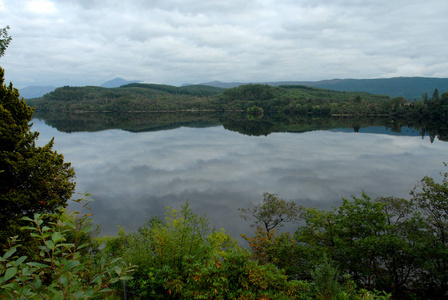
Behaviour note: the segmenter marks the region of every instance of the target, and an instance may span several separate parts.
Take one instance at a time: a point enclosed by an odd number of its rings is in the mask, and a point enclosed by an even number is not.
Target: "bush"
[[[40,257],[38,261],[29,261],[27,256],[15,256],[20,246],[15,238],[10,239],[10,248],[0,259],[0,297],[7,297],[11,299],[87,299],[92,297],[103,298],[113,293],[111,286],[120,280],[131,280],[132,267],[125,265],[119,258],[109,259],[95,253],[95,245],[92,244],[90,235],[93,229],[92,222],[88,215],[76,211],[72,212],[65,211],[55,222],[45,225],[43,221],[46,215],[35,213],[33,219],[24,216],[23,220],[29,222],[31,226],[23,227],[22,230],[29,232],[32,239],[36,240],[40,245]],[[88,208],[88,201],[83,198],[75,201],[81,204],[83,210]]]

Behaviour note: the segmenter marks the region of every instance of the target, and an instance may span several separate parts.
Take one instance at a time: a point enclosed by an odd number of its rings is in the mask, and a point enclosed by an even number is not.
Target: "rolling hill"
[[[302,85],[316,87],[338,91],[357,92],[364,92],[381,95],[386,95],[393,98],[402,96],[409,100],[422,99],[422,95],[426,93],[431,97],[436,87],[440,93],[448,92],[448,78],[409,77],[397,77],[393,78],[369,79],[338,79],[318,81],[289,81],[267,82],[262,83],[274,86],[287,85]],[[242,85],[247,83],[236,82],[228,83],[217,81],[213,81],[200,84],[224,88],[230,88]]]

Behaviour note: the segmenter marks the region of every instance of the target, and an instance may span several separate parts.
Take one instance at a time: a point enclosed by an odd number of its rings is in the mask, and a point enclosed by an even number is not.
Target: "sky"
[[[0,66],[6,70],[6,82],[10,81],[18,88],[30,86],[73,86],[98,85],[117,77],[127,80],[140,80],[144,82],[177,85],[215,81],[234,82],[313,81],[338,78],[385,78],[401,76],[448,77],[448,1],[440,0],[189,0],[0,0],[0,28],[10,25],[9,34],[13,39],[4,57],[0,58]]]

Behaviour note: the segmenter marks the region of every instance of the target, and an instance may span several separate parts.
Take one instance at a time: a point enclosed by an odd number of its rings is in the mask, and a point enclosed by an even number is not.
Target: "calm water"
[[[272,133],[266,136],[249,136],[225,129],[221,125],[202,128],[181,127],[169,130],[134,133],[117,129],[94,132],[81,132],[65,133],[47,125],[41,120],[35,119],[33,129],[40,132],[39,144],[44,144],[55,136],[55,149],[64,155],[66,161],[72,162],[76,172],[77,192],[92,194],[94,219],[97,224],[102,224],[102,234],[116,234],[118,225],[124,226],[127,231],[134,231],[152,216],[163,215],[166,205],[177,209],[188,199],[194,210],[201,214],[205,212],[212,224],[219,228],[223,228],[234,237],[251,232],[248,224],[240,218],[237,208],[246,207],[261,200],[263,192],[276,193],[282,198],[318,208],[328,208],[341,202],[341,197],[360,196],[364,190],[372,198],[380,196],[408,197],[412,188],[425,174],[438,178],[438,172],[444,172],[443,162],[448,160],[448,143],[436,139],[431,143],[428,137],[423,138],[411,129],[403,128],[404,135],[374,133],[386,130],[377,127],[365,128],[356,133],[349,129],[312,131],[301,133]]]

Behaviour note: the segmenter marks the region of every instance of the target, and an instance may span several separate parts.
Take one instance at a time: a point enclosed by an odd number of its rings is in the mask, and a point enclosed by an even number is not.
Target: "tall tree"
[[[0,66],[0,225],[0,245],[4,243],[9,236],[19,234],[20,219],[24,216],[32,217],[35,212],[55,212],[61,208],[66,206],[75,188],[74,177],[74,171],[70,164],[65,162],[63,156],[52,149],[53,145],[53,139],[43,147],[38,147],[35,142],[40,133],[30,131],[33,111],[20,96],[18,90],[10,83],[8,87],[4,83],[4,71]]]
[[[432,99],[430,100],[435,101],[439,101],[440,99],[439,93],[437,88],[436,88],[433,93]]]
[[[423,270],[419,281],[423,283],[427,290],[441,299],[445,296],[448,289],[448,172],[442,173],[442,182],[437,182],[433,177],[426,176],[421,180],[419,185],[415,187],[412,192],[413,200],[419,208],[424,219],[425,229],[422,236],[425,243],[424,251]]]
[[[270,232],[277,227],[282,227],[286,223],[296,221],[298,220],[302,211],[302,207],[298,206],[294,201],[286,201],[283,199],[278,198],[277,194],[263,193],[263,202],[252,206],[251,208],[239,208],[242,218],[246,220],[255,219],[255,224],[252,224],[253,227],[257,227],[261,226],[266,230],[268,238],[271,239]]]

